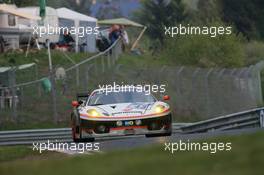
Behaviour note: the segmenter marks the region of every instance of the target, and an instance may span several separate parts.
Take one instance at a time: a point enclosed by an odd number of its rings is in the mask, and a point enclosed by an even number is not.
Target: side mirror
[[[79,105],[78,101],[72,101],[72,106],[74,107],[78,107]]]
[[[163,98],[164,101],[166,101],[170,100],[170,96],[168,95],[164,95]]]

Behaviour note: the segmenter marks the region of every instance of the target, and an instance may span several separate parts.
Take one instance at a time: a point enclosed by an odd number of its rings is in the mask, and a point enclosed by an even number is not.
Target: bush
[[[264,43],[256,41],[251,41],[253,42],[250,42],[245,45],[246,57],[246,65],[250,65],[255,64],[260,61],[264,59]]]
[[[181,65],[188,65],[192,66],[193,65],[203,67],[239,67],[244,65],[245,61],[245,54],[242,40],[244,39],[240,36],[233,35],[224,35],[213,38],[203,35],[197,35],[179,36],[178,38],[174,38],[168,39],[166,43],[166,47],[162,53],[161,52],[161,56],[171,62]]]

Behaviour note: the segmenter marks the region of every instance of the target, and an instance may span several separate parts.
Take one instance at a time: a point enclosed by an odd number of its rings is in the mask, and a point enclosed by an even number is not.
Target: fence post
[[[195,86],[195,82],[194,84],[197,75],[200,71],[200,68],[196,68],[196,69],[192,75],[192,79],[191,82],[192,80],[191,85],[192,83],[191,92],[191,97],[194,99],[191,100],[192,104],[191,107],[193,111],[193,108],[195,108],[195,104],[194,106],[195,100],[194,96],[195,92],[195,88],[196,90]]]
[[[255,98],[254,90],[252,81],[252,77],[251,76],[253,75],[251,75],[253,68],[253,66],[250,66],[247,70],[246,74],[247,82],[247,88],[248,86],[250,96],[252,99]]]
[[[176,91],[178,99],[182,99],[181,90],[180,91],[181,82],[180,75],[184,68],[184,66],[180,67],[181,68],[177,71],[176,78],[177,79],[176,82],[178,82],[176,87],[177,87]],[[183,110],[182,109],[182,105],[181,102],[183,100],[177,100],[179,101],[178,105],[179,103],[179,111]]]
[[[206,80],[205,85],[206,99],[206,104],[207,108],[206,112],[207,110],[207,117],[210,116],[210,99],[209,84],[209,77],[211,73],[213,70],[213,68],[209,69],[210,70],[206,73],[205,82]]]
[[[111,62],[110,57],[110,51],[107,52],[107,56],[108,68],[112,67],[111,66]]]
[[[101,60],[102,68],[102,72],[105,72],[105,69],[104,58],[105,57],[101,56]]]
[[[257,64],[257,65],[254,66],[253,71],[255,79],[254,82],[257,84],[255,84],[257,89],[256,96],[258,105],[263,105],[263,98],[262,89],[261,76],[261,72],[263,68]],[[261,63],[262,62],[258,63],[261,64]]]
[[[54,123],[57,123],[58,121],[57,106],[56,91],[56,86],[55,88],[56,84],[54,74],[52,66],[52,62],[50,48],[50,43],[48,40],[48,50],[49,66],[50,75],[51,85],[52,101],[53,113]]]
[[[15,84],[16,86],[16,77],[15,75],[16,67],[13,67],[11,70],[11,89],[12,99],[11,99],[12,101],[11,106],[12,104],[13,118],[16,123],[17,121],[17,100],[16,89]]]
[[[79,77],[79,64],[76,68],[76,85],[78,88],[80,84]]]
[[[87,66],[86,73],[86,77],[85,75],[86,81],[85,79],[86,85],[85,89],[87,89],[88,91],[89,87],[88,89],[89,83],[88,84],[89,80],[89,73],[90,69],[95,65],[93,64],[89,64],[91,65]]]
[[[35,66],[35,74],[36,78],[34,79],[38,80],[39,76],[38,71],[38,67],[36,63]],[[38,83],[37,88],[37,92],[39,97],[41,97],[41,88],[40,83]]]
[[[262,110],[261,110],[259,115],[260,119],[260,127],[263,128],[264,126],[264,111]]]
[[[22,104],[24,101],[24,95],[23,86],[21,86],[19,90],[20,90],[20,92],[19,97],[20,95],[19,101],[20,107],[23,107],[23,104]]]

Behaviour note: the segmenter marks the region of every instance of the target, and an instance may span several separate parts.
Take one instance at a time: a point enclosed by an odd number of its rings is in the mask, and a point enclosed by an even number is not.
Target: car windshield
[[[98,91],[90,96],[88,103],[89,106],[98,105],[113,104],[118,103],[122,103],[141,102],[154,102],[156,101],[154,97],[151,95],[146,95],[145,92],[115,92],[103,93]]]

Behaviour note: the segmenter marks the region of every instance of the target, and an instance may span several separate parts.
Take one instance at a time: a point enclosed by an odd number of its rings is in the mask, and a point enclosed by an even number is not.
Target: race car
[[[72,101],[73,111],[71,115],[72,137],[74,142],[80,142],[87,141],[91,142],[95,140],[95,138],[102,137],[115,136],[138,135],[144,135],[147,137],[170,136],[172,131],[172,118],[170,108],[168,104],[158,100],[150,93],[134,91],[113,91],[105,93],[104,89],[98,89],[93,91],[90,96],[89,93],[77,94],[77,101]],[[169,100],[169,96],[165,95],[162,100]]]

